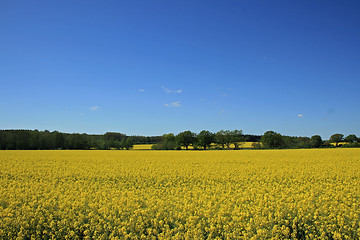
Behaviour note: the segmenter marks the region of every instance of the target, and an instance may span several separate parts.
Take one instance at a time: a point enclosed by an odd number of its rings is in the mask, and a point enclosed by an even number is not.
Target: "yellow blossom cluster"
[[[251,150],[229,151],[25,151],[0,151],[0,239],[360,239],[360,149],[304,149],[302,150]]]

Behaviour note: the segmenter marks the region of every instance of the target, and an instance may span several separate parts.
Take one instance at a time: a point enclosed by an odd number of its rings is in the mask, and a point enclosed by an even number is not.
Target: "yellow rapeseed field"
[[[153,144],[135,144],[133,147],[134,150],[150,150]]]
[[[315,149],[313,150],[250,150],[226,151],[0,151],[0,239],[360,239],[360,149]]]

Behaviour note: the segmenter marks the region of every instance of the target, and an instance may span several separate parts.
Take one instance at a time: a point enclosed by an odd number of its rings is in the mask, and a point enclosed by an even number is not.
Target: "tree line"
[[[179,150],[183,148],[188,149],[190,145],[194,149],[201,149],[205,150],[211,147],[213,149],[238,149],[246,142],[252,142],[252,148],[259,149],[287,149],[333,147],[360,147],[360,138],[357,138],[356,135],[352,134],[346,137],[342,134],[335,134],[331,136],[329,140],[325,141],[318,134],[311,137],[300,137],[284,136],[273,131],[267,131],[262,136],[246,135],[243,134],[242,130],[221,130],[215,133],[210,132],[206,130],[204,130],[197,134],[193,132],[189,131],[180,132],[179,134],[175,135],[171,133],[162,135],[160,142],[152,146],[152,149],[157,150],[172,150],[176,149]]]
[[[153,145],[151,149],[158,150],[172,150],[176,149],[178,150],[182,149],[182,147],[188,150],[190,145],[194,149],[201,149],[205,150],[211,147],[219,149],[228,149],[232,148],[239,149],[244,142],[251,141],[251,142],[260,140],[261,136],[251,135],[244,135],[242,130],[221,130],[216,133],[204,130],[197,134],[188,130],[175,135],[173,133],[165,134],[161,137],[161,142]]]
[[[33,130],[0,130],[0,150],[40,150],[63,149],[101,149],[105,150],[108,149],[132,149],[134,144],[153,144],[160,141],[162,137],[128,136],[122,133],[108,132],[102,135],[93,135],[74,133],[63,133],[56,131],[51,132],[47,130],[43,131]]]
[[[313,148],[328,147],[326,148],[333,147],[360,147],[360,138],[353,134],[347,135],[349,136],[344,137],[344,135],[339,133],[332,135],[329,140],[323,141],[320,135],[315,135],[310,138],[308,137],[297,137],[283,136],[279,133],[272,131],[268,131],[261,137],[261,141],[265,149],[266,148],[276,149],[287,148]]]
[[[132,149],[134,144],[153,144],[152,149],[157,150],[179,150],[183,148],[187,149],[191,146],[192,149],[201,149],[205,150],[210,148],[215,149],[238,149],[246,142],[252,142],[252,148],[263,149],[307,148],[334,147],[360,147],[360,138],[353,134],[346,136],[338,133],[331,136],[329,140],[324,141],[318,134],[311,137],[298,137],[284,136],[279,133],[272,131],[265,132],[262,136],[256,135],[243,134],[243,130],[221,130],[215,133],[205,130],[199,133],[195,133],[191,131],[183,131],[176,135],[172,133],[165,134],[162,136],[127,136],[126,134],[114,132],[108,132],[102,135],[93,135],[74,133],[62,133],[57,131],[19,130],[0,130],[0,150],[29,150],[72,149],[100,149],[104,150],[111,149]]]

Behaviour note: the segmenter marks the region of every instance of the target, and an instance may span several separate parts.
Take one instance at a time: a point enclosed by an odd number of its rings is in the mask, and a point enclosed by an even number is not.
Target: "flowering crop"
[[[153,144],[135,144],[133,147],[134,150],[151,150],[151,148]]]
[[[360,149],[313,149],[311,150],[264,150],[218,151],[0,151],[0,239],[360,239]]]

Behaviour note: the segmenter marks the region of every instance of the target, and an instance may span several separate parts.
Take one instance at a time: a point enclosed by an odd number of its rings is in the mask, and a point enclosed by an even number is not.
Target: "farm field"
[[[135,144],[133,147],[134,150],[151,150],[151,148],[153,144]]]
[[[229,151],[115,151],[85,150],[73,151],[69,150],[43,151],[0,151],[0,239],[169,239],[360,239],[360,149],[304,149],[302,150],[251,150]]]
[[[150,150],[153,144],[135,144],[133,147],[134,150]],[[245,143],[241,144],[239,148],[241,149],[242,148],[255,148],[252,146],[253,142],[243,142]],[[230,148],[234,148],[234,146],[235,145],[231,144]],[[189,146],[189,149],[193,149],[193,147],[191,146]],[[182,149],[185,149],[185,147],[182,147]]]

